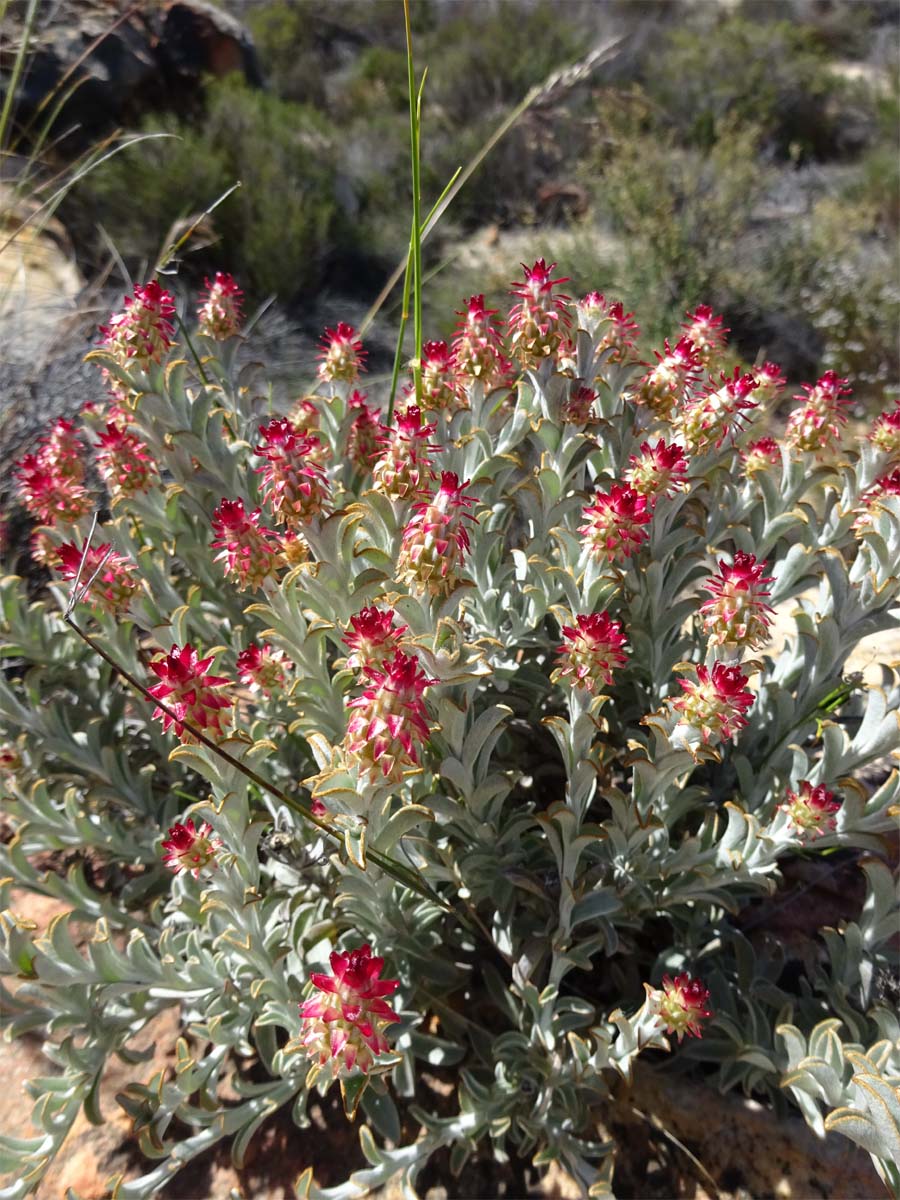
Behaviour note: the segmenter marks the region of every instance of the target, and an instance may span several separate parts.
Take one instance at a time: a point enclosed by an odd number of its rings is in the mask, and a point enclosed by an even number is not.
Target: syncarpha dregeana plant
[[[35,525],[31,550],[52,576],[39,600],[10,572],[0,583],[0,787],[12,839],[0,846],[0,970],[19,984],[0,991],[8,1034],[40,1032],[55,1073],[31,1081],[36,1136],[0,1139],[1,1200],[21,1200],[38,1185],[82,1111],[94,1122],[119,1103],[147,1162],[108,1183],[118,1200],[147,1198],[223,1139],[240,1167],[255,1134],[282,1108],[308,1127],[317,1098],[338,1087],[369,1166],[324,1189],[313,1161],[296,1183],[301,1196],[352,1200],[400,1175],[407,1192],[438,1151],[457,1175],[470,1157],[558,1164],[585,1197],[615,1193],[617,1078],[633,1083],[676,1062],[685,1088],[702,1069],[704,1083],[797,1109],[818,1134],[836,1129],[867,1150],[886,1185],[900,1196],[900,1026],[889,988],[897,973],[897,902],[890,847],[897,830],[900,685],[893,665],[863,676],[848,665],[859,643],[900,625],[900,420],[889,409],[862,436],[849,434],[850,382],[829,372],[799,391],[779,438],[771,421],[786,383],[777,364],[736,362],[721,314],[696,306],[662,346],[639,352],[639,321],[623,302],[592,291],[579,300],[557,265],[536,257],[502,299],[464,298],[451,341],[425,340],[421,326],[421,215],[417,190],[411,249],[416,348],[407,385],[360,390],[369,359],[359,329],[342,320],[326,331],[299,400],[255,384],[241,358],[243,292],[231,276],[215,273],[188,319],[159,278],[138,286],[102,327],[92,359],[109,385],[110,403],[54,425],[16,470],[17,498]],[[760,906],[797,861],[858,873],[866,895],[799,952]],[[144,1072],[138,1041],[169,1008],[181,1027],[172,1071]],[[10,901],[13,886],[56,898],[67,912],[40,937]],[[114,1055],[133,1068],[133,1082],[107,1097],[105,1066]],[[417,112],[410,64],[414,191],[419,186]],[[91,457],[109,495],[92,493]],[[437,1070],[452,1089],[428,1090]]]
[[[387,424],[385,397],[356,391],[367,357],[356,330],[342,323],[326,333],[314,388],[273,414],[237,376],[237,285],[209,284],[194,342],[200,364],[173,339],[173,299],[148,284],[106,325],[94,360],[111,378],[110,410],[55,425],[18,471],[19,491],[53,576],[47,597],[31,604],[20,578],[2,580],[1,785],[15,838],[0,850],[6,883],[56,896],[72,911],[41,939],[9,909],[2,920],[2,968],[24,982],[3,1000],[11,1034],[41,1027],[59,1074],[31,1084],[41,1134],[3,1148],[19,1179],[1,1195],[23,1197],[46,1168],[82,1106],[91,1114],[104,1067],[167,1007],[178,1007],[185,1033],[174,1078],[136,1076],[119,1097],[152,1164],[115,1184],[122,1198],[149,1196],[189,1159],[226,1136],[239,1163],[257,1127],[284,1105],[303,1126],[312,1097],[339,1085],[371,1166],[323,1192],[313,1165],[300,1184],[309,1196],[351,1197],[400,1173],[411,1187],[429,1156],[445,1147],[457,1172],[471,1154],[556,1160],[587,1194],[608,1194],[615,1182],[615,1141],[596,1135],[638,1055],[665,1071],[667,1049],[723,1088],[792,1099],[815,1130],[838,1129],[869,1150],[885,1181],[895,1187],[899,1022],[882,984],[896,968],[896,899],[885,849],[897,823],[898,681],[888,665],[876,681],[847,671],[859,640],[896,626],[900,530],[896,409],[883,413],[862,438],[846,433],[847,381],[828,375],[801,390],[779,440],[761,418],[785,383],[772,363],[758,374],[730,360],[722,318],[702,307],[689,314],[681,337],[641,365],[632,313],[596,294],[572,303],[555,268],[540,258],[514,287],[507,329],[480,295],[465,302],[455,344],[427,343],[419,403],[410,394]],[[837,851],[864,876],[869,897],[790,972],[791,945],[745,934],[754,901],[776,890],[784,863]],[[49,875],[34,856],[73,847],[106,865],[102,889],[82,871]],[[422,1103],[422,1070],[455,1071],[457,1114]],[[91,449],[110,499],[89,492]],[[96,923],[95,936],[76,949],[72,921]]]

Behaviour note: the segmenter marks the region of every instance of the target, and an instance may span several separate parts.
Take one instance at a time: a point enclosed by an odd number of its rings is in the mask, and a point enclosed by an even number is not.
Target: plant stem
[[[387,426],[391,426],[402,357],[403,344],[406,327],[409,315],[409,303],[411,284],[413,246],[411,234],[410,247],[408,253],[403,295],[402,309],[392,374],[389,401],[385,422]]]
[[[413,365],[416,401],[420,403],[422,398],[421,359],[423,341],[422,332],[422,261],[421,244],[422,238],[420,204],[420,147],[419,124],[421,112],[421,91],[416,92],[410,19],[409,0],[403,0],[406,38],[410,125],[411,163],[413,202],[413,215],[411,245],[413,264],[415,357]]]

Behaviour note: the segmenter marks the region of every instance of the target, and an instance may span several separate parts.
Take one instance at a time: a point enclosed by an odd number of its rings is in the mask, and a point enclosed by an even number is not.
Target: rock
[[[205,0],[174,0],[162,5],[149,0],[130,6],[123,0],[67,0],[42,12],[31,53],[13,105],[19,128],[41,127],[48,97],[66,96],[54,123],[57,150],[70,155],[84,151],[116,127],[133,123],[149,108],[173,108],[180,111],[200,96],[204,77],[240,72],[250,86],[261,87],[264,81],[252,38],[243,25]],[[6,79],[0,78],[0,90],[5,91]]]

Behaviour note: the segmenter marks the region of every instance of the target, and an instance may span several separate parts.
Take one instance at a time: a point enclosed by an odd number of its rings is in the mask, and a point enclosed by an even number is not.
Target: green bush
[[[242,186],[215,211],[211,222],[221,240],[216,247],[216,263],[236,272],[251,291],[262,295],[273,291],[288,299],[319,283],[330,251],[342,248],[352,236],[339,214],[334,188],[334,154],[325,123],[312,109],[249,89],[234,79],[210,83],[203,118],[195,124],[172,117],[147,119],[146,131],[162,130],[175,136],[145,141],[113,159],[89,177],[80,201],[129,259],[154,262],[174,221],[204,210],[237,180]]]
[[[714,144],[732,121],[758,125],[766,143],[781,157],[830,158],[840,149],[840,106],[849,86],[829,69],[828,59],[813,30],[787,21],[749,20],[739,14],[723,14],[717,6],[699,6],[700,24],[681,23],[667,35],[660,51],[646,69],[647,92],[687,142],[706,149]]]

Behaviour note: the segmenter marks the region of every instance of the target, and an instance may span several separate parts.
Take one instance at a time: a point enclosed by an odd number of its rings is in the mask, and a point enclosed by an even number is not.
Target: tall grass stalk
[[[411,242],[413,304],[415,348],[413,367],[416,400],[419,404],[422,398],[421,359],[423,342],[422,333],[422,258],[420,155],[420,129],[422,90],[416,88],[410,17],[409,0],[403,0],[406,41],[410,126],[412,193],[413,212]],[[409,259],[407,265],[407,280],[409,277]],[[404,312],[408,309],[405,303]]]

